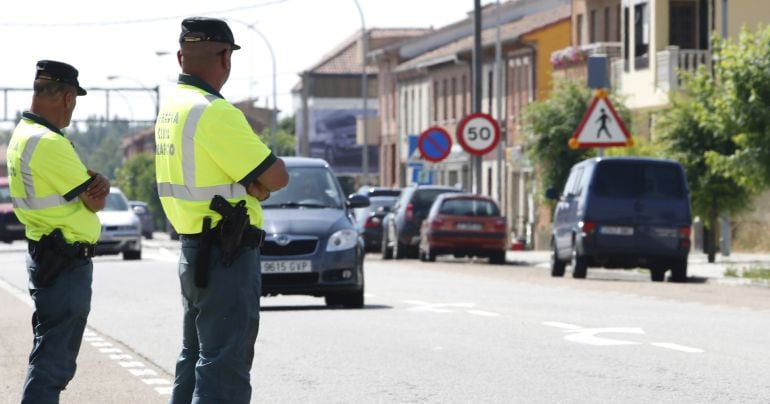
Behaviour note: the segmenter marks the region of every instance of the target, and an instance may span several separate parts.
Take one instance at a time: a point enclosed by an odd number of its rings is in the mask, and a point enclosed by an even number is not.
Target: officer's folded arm
[[[288,182],[289,178],[285,165],[282,159],[276,158],[272,164],[261,174],[257,177],[256,181],[269,192],[274,192],[286,186]]]
[[[109,193],[109,183],[104,176],[98,175],[94,175],[83,184],[69,193],[71,194],[75,193],[91,212],[98,212],[104,208],[106,201],[106,197]],[[106,189],[106,191],[96,192],[92,191],[95,183],[95,187],[102,189]],[[92,192],[87,191],[90,188]],[[69,197],[69,194],[64,197]]]

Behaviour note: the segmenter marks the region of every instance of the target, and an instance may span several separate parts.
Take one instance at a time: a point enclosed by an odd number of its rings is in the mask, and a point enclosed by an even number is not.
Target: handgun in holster
[[[67,244],[60,229],[55,229],[50,233],[41,237],[38,242],[30,242],[28,246],[30,255],[36,265],[33,282],[36,287],[45,287],[52,286],[59,275],[66,267],[72,258],[68,254]]]
[[[242,244],[243,235],[250,223],[250,221],[245,204],[245,200],[240,200],[233,206],[223,197],[219,195],[215,195],[210,204],[210,208],[221,215],[222,219],[214,229],[220,244],[223,264],[228,267],[233,263]]]

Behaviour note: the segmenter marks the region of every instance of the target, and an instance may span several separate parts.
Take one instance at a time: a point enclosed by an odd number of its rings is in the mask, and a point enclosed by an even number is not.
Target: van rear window
[[[667,199],[680,199],[685,197],[684,181],[681,170],[677,166],[669,164],[657,164],[626,162],[615,162],[607,161],[602,164],[598,165],[592,186],[594,194],[598,196],[628,198]]]

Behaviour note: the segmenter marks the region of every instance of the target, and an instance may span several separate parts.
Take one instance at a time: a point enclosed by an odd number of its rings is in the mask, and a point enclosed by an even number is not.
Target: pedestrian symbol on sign
[[[607,92],[603,90],[598,90],[595,97],[573,136],[568,143],[570,148],[582,148],[620,146],[629,146],[634,144],[624,124],[613,107],[607,95]]]

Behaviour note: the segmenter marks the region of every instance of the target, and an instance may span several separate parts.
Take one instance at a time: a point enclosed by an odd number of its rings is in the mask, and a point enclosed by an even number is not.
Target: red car
[[[483,196],[465,193],[450,193],[440,195],[433,204],[427,217],[422,223],[420,232],[419,256],[422,261],[435,261],[437,255],[451,254],[457,257],[469,256],[489,257],[491,263],[502,265],[505,261],[505,255],[508,244],[508,236],[506,218],[501,216],[499,207],[493,199]]]

